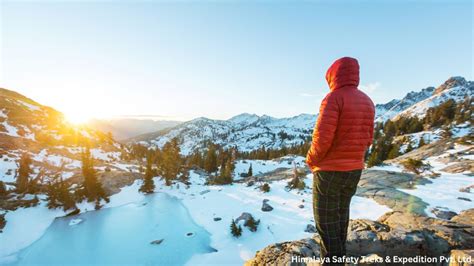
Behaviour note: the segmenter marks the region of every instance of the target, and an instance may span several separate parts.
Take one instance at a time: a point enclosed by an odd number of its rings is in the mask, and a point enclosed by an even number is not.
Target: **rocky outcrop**
[[[474,265],[474,250],[472,249],[470,250],[453,250],[451,251],[450,260],[449,266],[469,266]]]
[[[474,249],[474,225],[472,221],[474,217],[474,208],[455,216],[449,221],[409,213],[395,212],[387,213],[376,221],[362,219],[352,220],[349,227],[347,247],[348,255],[357,257],[371,255],[376,257],[395,256],[411,257],[420,256],[438,257],[443,256],[449,256],[451,249],[465,250]],[[271,245],[256,253],[255,257],[247,262],[246,265],[288,265],[292,263],[292,258],[319,257],[320,252],[319,243],[319,237],[316,233],[312,238],[275,244]],[[304,262],[298,265],[305,265]]]
[[[395,211],[407,212],[416,214],[425,215],[425,208],[429,205],[421,199],[417,197],[401,191],[397,188],[406,189],[411,189],[418,185],[422,185],[430,183],[432,182],[428,179],[414,174],[379,170],[364,170],[358,185],[357,195],[360,196],[374,199],[378,203],[386,206]]]

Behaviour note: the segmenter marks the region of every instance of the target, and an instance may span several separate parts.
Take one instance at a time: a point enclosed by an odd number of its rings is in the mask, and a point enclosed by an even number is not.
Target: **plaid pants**
[[[362,170],[344,171],[318,171],[314,173],[313,186],[313,208],[316,225],[316,227],[321,238],[321,257],[325,257],[330,259],[334,256],[342,256],[346,255],[346,246],[347,232],[349,221],[349,209],[352,196],[355,194]]]

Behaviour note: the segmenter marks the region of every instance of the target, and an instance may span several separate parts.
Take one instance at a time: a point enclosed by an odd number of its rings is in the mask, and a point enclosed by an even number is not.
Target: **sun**
[[[65,115],[66,120],[70,123],[76,125],[80,125],[85,124],[91,120],[92,118],[92,116],[84,112],[78,111],[76,112],[66,112]]]

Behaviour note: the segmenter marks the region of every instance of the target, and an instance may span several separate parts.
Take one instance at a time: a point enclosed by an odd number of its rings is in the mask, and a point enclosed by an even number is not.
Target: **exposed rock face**
[[[300,240],[284,242],[275,244],[268,246],[262,250],[257,252],[255,258],[246,262],[244,266],[271,265],[290,265],[293,256],[302,257],[320,257],[320,248],[318,243],[319,239],[315,238],[308,238]]]
[[[453,217],[451,220],[452,221],[462,224],[464,224],[474,226],[474,209],[470,209],[463,211],[459,214]]]
[[[450,260],[449,266],[466,266],[473,265],[474,263],[474,250],[472,249],[470,250],[453,250],[451,251]],[[468,262],[471,261],[471,263]]]
[[[389,256],[448,256],[453,249],[474,249],[474,209],[470,209],[455,216],[449,221],[401,212],[391,212],[384,215],[377,222],[363,219],[352,220],[350,224],[347,245],[348,255],[357,256],[364,256],[374,254],[381,257]],[[275,244],[271,245],[256,253],[255,257],[245,265],[290,265],[292,256],[306,257],[319,256],[320,252],[318,235],[314,235],[312,238]],[[306,265],[302,263],[298,265]]]
[[[312,224],[307,224],[307,225],[304,231],[310,233],[316,233],[316,227]]]
[[[453,217],[457,215],[457,213],[448,210],[444,210],[440,208],[434,208],[434,209],[430,211],[438,218],[442,219],[449,220]]]
[[[263,201],[261,210],[265,212],[268,212],[273,210],[273,207],[272,206],[268,204],[268,200],[266,199],[263,200]]]
[[[387,206],[393,210],[418,214],[425,215],[425,208],[429,205],[421,199],[417,197],[398,190],[397,188],[410,189],[417,185],[431,183],[431,181],[423,177],[412,174],[378,170],[364,170],[358,185],[357,195],[360,196],[374,199],[378,203]]]

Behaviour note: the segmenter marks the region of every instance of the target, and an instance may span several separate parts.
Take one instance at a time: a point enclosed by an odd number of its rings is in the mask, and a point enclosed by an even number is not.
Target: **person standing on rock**
[[[314,129],[311,146],[307,154],[306,162],[314,175],[313,186],[313,208],[316,226],[318,232],[321,238],[321,257],[332,262],[334,257],[342,257],[346,255],[346,243],[349,220],[349,209],[352,196],[354,195],[364,167],[364,160],[365,154],[373,139],[375,109],[372,100],[364,93],[358,89],[359,81],[359,65],[356,59],[348,57],[344,57],[335,61],[327,71],[326,76],[330,91],[323,100],[321,104],[317,121]]]

